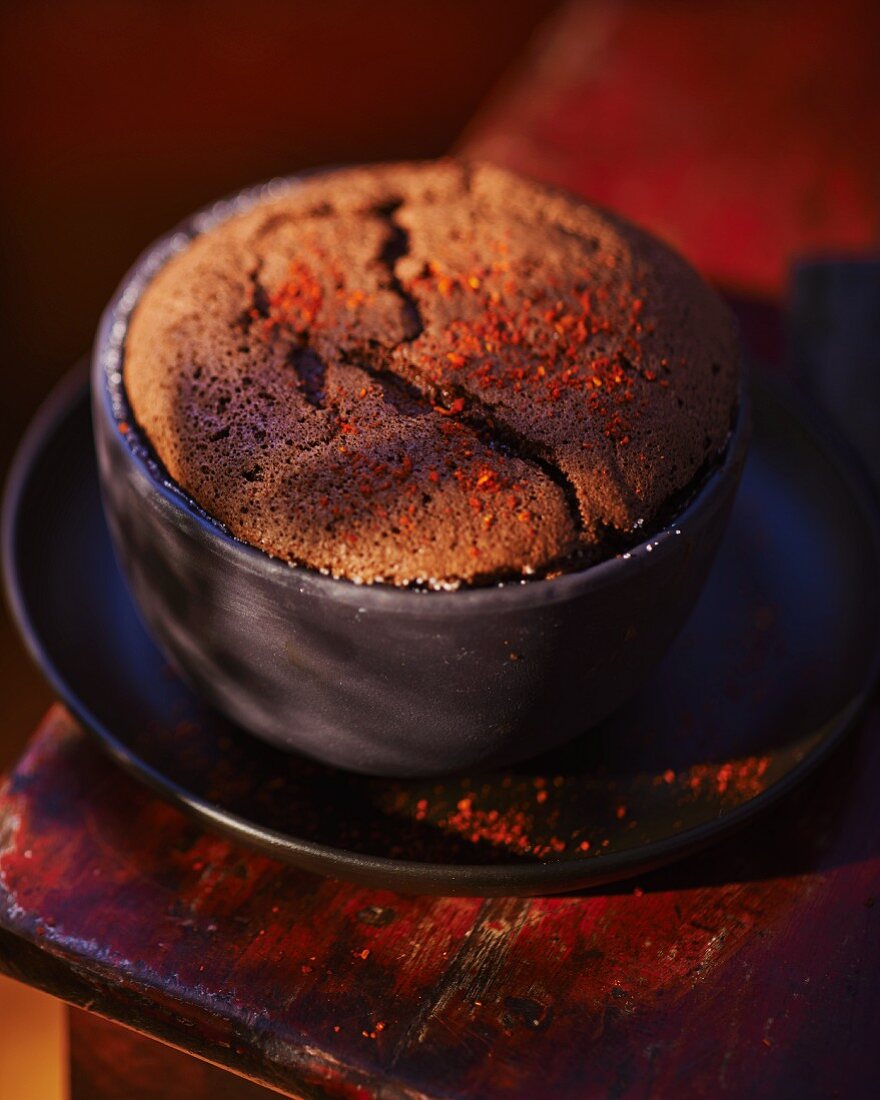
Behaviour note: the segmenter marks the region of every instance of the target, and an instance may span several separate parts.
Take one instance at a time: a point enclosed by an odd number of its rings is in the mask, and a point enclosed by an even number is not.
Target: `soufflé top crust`
[[[736,414],[740,364],[734,322],[719,298],[681,258],[647,234],[590,204],[496,168],[448,161],[335,170],[297,183],[196,238],[157,273],[135,310],[126,341],[124,379],[132,412],[170,478],[237,537],[276,557],[356,582],[447,588],[554,574],[596,563],[669,518],[722,455]]]

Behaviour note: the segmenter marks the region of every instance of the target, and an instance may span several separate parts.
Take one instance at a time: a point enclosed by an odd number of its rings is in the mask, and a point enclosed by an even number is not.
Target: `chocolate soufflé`
[[[733,320],[719,298],[683,260],[646,233],[584,202],[490,166],[447,161],[334,170],[292,185],[205,233],[160,269],[137,306],[126,341],[123,377],[133,414],[171,479],[238,538],[279,558],[354,582],[442,588],[553,576],[606,559],[673,517],[723,455],[737,411],[740,356]]]

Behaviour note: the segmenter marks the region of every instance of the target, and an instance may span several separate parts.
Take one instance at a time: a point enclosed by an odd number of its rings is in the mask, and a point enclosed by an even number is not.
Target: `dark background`
[[[0,10],[0,137],[4,156],[0,190],[0,318],[5,349],[0,406],[0,472],[5,473],[18,438],[40,400],[64,371],[88,350],[102,307],[140,250],[192,210],[246,184],[315,164],[437,156],[448,150],[476,109],[554,6],[550,0],[269,0],[61,0],[51,3],[6,4]],[[0,630],[0,689],[4,707],[0,762],[9,758],[51,699],[13,632],[4,609]]]

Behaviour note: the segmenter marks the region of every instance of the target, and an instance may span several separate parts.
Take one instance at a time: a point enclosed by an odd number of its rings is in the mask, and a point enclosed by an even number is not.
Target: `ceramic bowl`
[[[209,703],[245,729],[276,744],[345,768],[382,775],[429,775],[511,762],[550,748],[590,729],[631,697],[661,658],[694,606],[722,536],[742,470],[748,441],[748,413],[745,384],[736,424],[723,459],[675,521],[619,557],[554,578],[442,592],[359,585],[284,563],[237,539],[170,481],[137,429],[124,392],[122,364],[127,324],[141,292],[158,269],[198,234],[292,181],[273,181],[203,211],[147,251],[129,273],[102,318],[92,361],[93,419],[104,507],[119,561],[146,624],[171,663]]]

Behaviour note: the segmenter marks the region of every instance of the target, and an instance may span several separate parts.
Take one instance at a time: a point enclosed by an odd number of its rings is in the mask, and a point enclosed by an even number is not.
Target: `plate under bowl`
[[[125,767],[209,825],[278,857],[322,873],[404,891],[455,894],[532,894],[578,888],[634,874],[686,854],[744,823],[796,784],[829,753],[858,715],[876,678],[880,651],[880,544],[871,496],[846,458],[796,402],[761,380],[756,381],[752,449],[725,541],[696,610],[674,646],[638,697],[602,726],[564,748],[513,767],[445,780],[390,780],[355,775],[270,747],[219,717],[173,674],[142,626],[116,564],[100,504],[85,385],[74,377],[61,386],[38,416],[19,452],[5,501],[4,543],[7,592],[27,644],[58,694]]]

